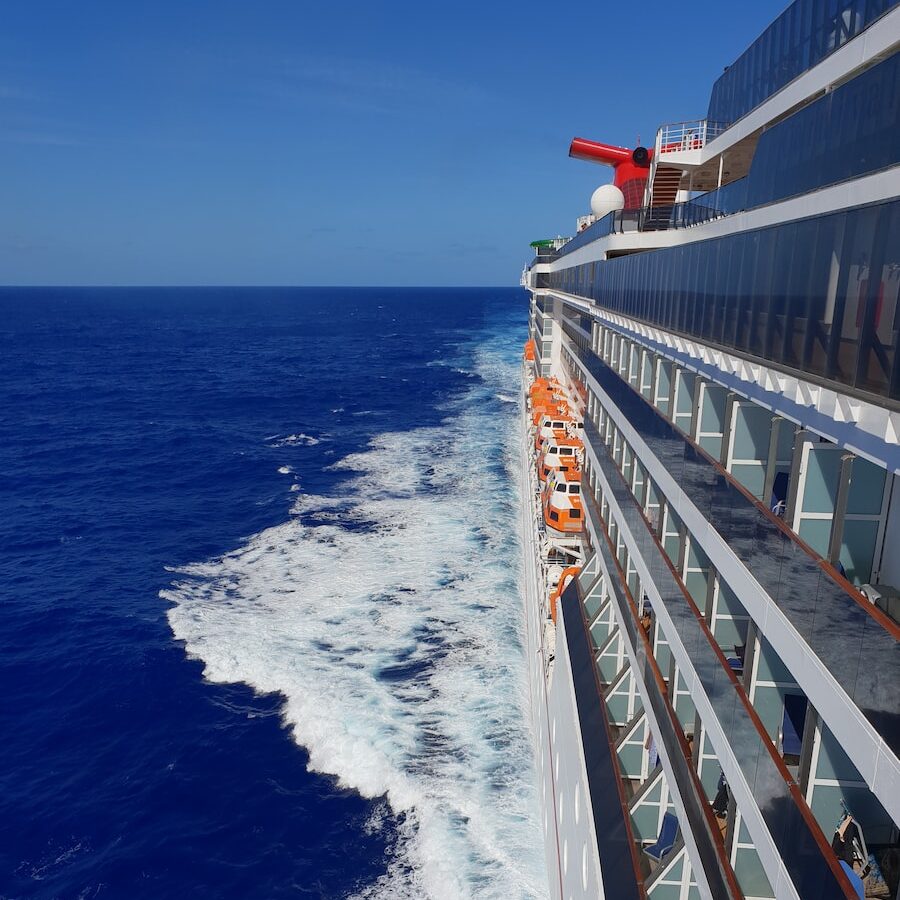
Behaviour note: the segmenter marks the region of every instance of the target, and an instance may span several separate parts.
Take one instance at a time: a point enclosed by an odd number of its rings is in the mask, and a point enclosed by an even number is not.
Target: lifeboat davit
[[[549,597],[549,604],[552,621],[556,624],[557,618],[557,604],[559,599],[572,579],[580,573],[581,568],[577,566],[572,566],[564,569],[560,576],[556,587]]]

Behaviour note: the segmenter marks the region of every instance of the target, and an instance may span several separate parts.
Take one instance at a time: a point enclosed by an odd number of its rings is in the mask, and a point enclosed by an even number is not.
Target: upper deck
[[[787,35],[783,57],[767,57],[779,73],[731,96],[736,123],[711,128],[708,121],[663,127],[646,157],[644,197],[639,207],[612,209],[566,243],[542,247],[524,278],[526,285],[586,300],[639,328],[651,327],[658,342],[693,342],[701,355],[710,346],[763,366],[775,384],[783,373],[859,401],[874,424],[862,429],[891,444],[896,424],[885,419],[878,408],[900,409],[900,200],[900,3],[845,3],[811,45],[794,39],[793,25],[823,4],[797,0],[725,74],[733,80],[774,40],[773,35]],[[590,157],[590,142],[578,141],[578,155]],[[721,103],[724,89],[717,84],[710,106]],[[596,161],[606,161],[604,145],[596,145]],[[845,23],[837,40],[835,22]]]

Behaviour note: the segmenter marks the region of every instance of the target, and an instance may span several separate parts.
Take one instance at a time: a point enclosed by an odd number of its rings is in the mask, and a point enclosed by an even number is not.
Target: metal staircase
[[[672,210],[677,198],[682,176],[682,169],[654,162],[652,178],[649,184],[649,199],[642,230],[664,230],[668,228]]]

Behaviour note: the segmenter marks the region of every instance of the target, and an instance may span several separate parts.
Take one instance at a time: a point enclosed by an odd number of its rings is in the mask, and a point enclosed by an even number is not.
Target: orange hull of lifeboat
[[[577,470],[558,470],[550,474],[541,495],[542,507],[545,523],[551,528],[564,533],[581,533],[584,529],[584,514],[581,493],[581,472]]]
[[[558,458],[553,461],[543,461],[539,464],[538,471],[539,481],[544,484],[552,473],[560,470],[569,471],[577,471],[578,464],[576,459],[568,457]]]
[[[554,405],[541,406],[534,409],[532,413],[532,423],[536,428],[544,416],[548,414],[556,416],[565,415],[569,415],[569,407],[563,402],[559,402]]]
[[[532,400],[546,396],[562,396],[563,392],[558,388],[549,385],[533,386],[529,391],[529,395]]]
[[[535,359],[536,350],[535,345],[533,339],[529,339],[525,344],[524,349],[524,359],[530,361]]]
[[[562,389],[557,379],[553,378],[540,377],[534,380],[530,387],[529,392],[533,394],[542,391],[556,391]]]
[[[564,507],[557,506],[552,498],[544,507],[544,521],[548,527],[557,531],[569,534],[576,534],[584,531],[584,516],[580,498],[569,498],[569,503]]]
[[[545,441],[537,461],[537,472],[540,480],[544,482],[551,471],[563,469],[574,470],[579,467],[577,451],[583,447],[582,442],[576,438],[565,437],[551,441]]]
[[[572,417],[567,413],[554,413],[546,410],[540,420],[536,423],[535,450],[539,451],[543,441],[549,438],[558,442],[567,438],[567,426],[574,425]]]

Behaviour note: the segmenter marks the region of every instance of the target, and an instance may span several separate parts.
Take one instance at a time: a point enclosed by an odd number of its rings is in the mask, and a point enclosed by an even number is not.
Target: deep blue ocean
[[[525,335],[526,301],[522,291],[495,289],[2,289],[0,303],[0,898],[538,897],[544,892],[541,839],[526,712],[514,467],[518,360]]]

